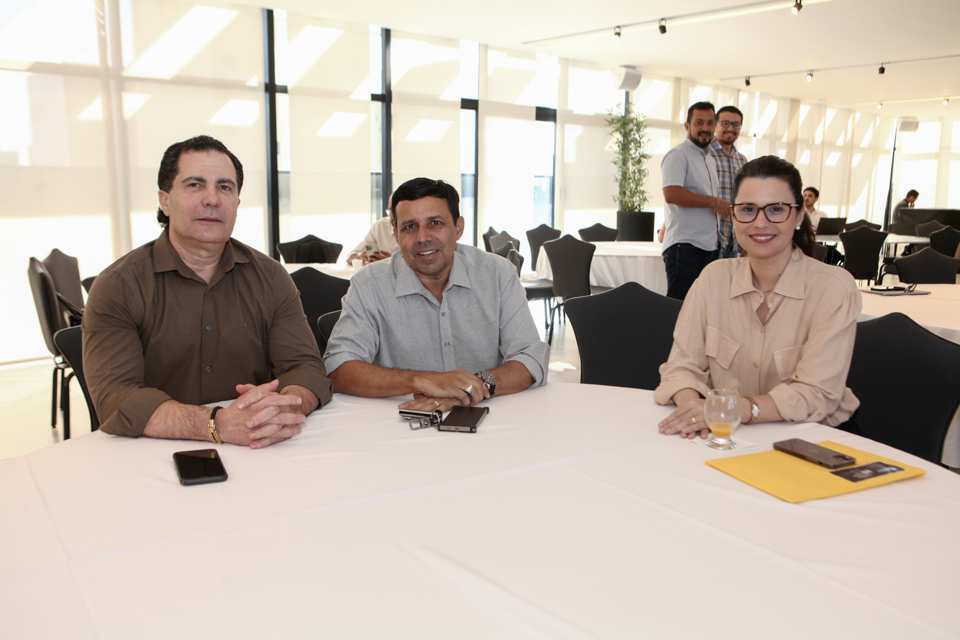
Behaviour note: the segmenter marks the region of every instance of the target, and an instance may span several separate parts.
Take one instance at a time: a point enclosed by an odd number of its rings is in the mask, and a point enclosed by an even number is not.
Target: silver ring
[[[465,389],[464,390],[468,395],[472,392],[472,388],[473,388],[472,384]]]

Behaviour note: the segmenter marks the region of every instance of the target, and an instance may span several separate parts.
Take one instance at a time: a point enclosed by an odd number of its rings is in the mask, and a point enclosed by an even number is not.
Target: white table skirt
[[[818,425],[754,425],[735,433],[757,445],[726,454],[657,433],[656,423],[668,413],[646,391],[561,383],[489,401],[491,412],[476,434],[412,431],[397,416],[397,399],[364,399],[337,395],[331,404],[310,417],[303,433],[289,442],[260,451],[210,443],[121,438],[94,432],[0,464],[0,549],[0,637],[6,638],[543,638],[860,638],[958,638],[960,631],[955,599],[960,590],[960,477],[932,464],[860,437]],[[837,441],[926,469],[928,475],[863,492],[793,506],[703,464],[708,458],[767,450],[772,442],[791,437]],[[231,479],[223,483],[182,488],[176,480],[172,452],[211,447],[219,449]]]
[[[639,283],[648,289],[666,296],[667,284],[665,269],[662,257],[663,244],[655,242],[595,242],[597,249],[592,260],[590,282],[595,286],[616,287],[631,281]],[[552,269],[545,251],[541,250],[536,267],[537,278],[553,279]]]

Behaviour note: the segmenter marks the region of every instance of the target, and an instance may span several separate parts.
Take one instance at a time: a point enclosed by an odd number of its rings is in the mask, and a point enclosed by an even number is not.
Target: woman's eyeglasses
[[[801,205],[796,204],[780,203],[772,203],[762,207],[752,203],[742,203],[732,205],[733,216],[738,222],[747,223],[754,221],[762,210],[768,222],[775,223],[781,223],[787,220],[793,208],[797,208]]]

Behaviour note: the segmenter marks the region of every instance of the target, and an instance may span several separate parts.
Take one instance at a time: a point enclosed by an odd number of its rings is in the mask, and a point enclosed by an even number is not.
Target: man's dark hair
[[[911,189],[907,192],[906,197],[915,197],[915,198],[919,196],[919,192],[916,190]]]
[[[813,187],[808,187],[804,189],[804,192],[809,191],[813,193],[815,197],[815,198],[819,198],[820,193],[818,189]]]
[[[809,217],[802,210],[803,203],[802,190],[802,179],[798,170],[790,163],[776,156],[768,155],[756,159],[746,163],[740,170],[734,180],[734,202],[737,202],[737,196],[742,180],[749,178],[775,178],[784,181],[792,192],[794,202],[789,204],[796,204],[800,206],[800,227],[794,230],[793,241],[807,256],[815,257],[815,232]]]
[[[413,201],[428,197],[436,197],[446,201],[454,223],[460,218],[459,205],[459,196],[455,188],[443,181],[419,177],[406,182],[396,189],[390,202],[390,211],[393,227],[397,225],[396,213],[398,204],[403,201]]]
[[[176,143],[167,148],[163,156],[158,173],[158,189],[169,193],[173,186],[173,182],[179,171],[179,158],[184,151],[196,152],[206,152],[210,151],[222,153],[228,156],[234,166],[237,180],[237,195],[241,192],[243,181],[243,171],[241,162],[222,142],[210,136],[202,135]],[[163,212],[162,208],[158,208],[157,219],[161,227],[165,228],[169,223],[169,217]]]
[[[689,124],[692,122],[692,115],[695,110],[710,110],[716,114],[716,110],[713,104],[709,102],[698,102],[689,107],[687,115],[686,123]]]
[[[722,107],[716,112],[716,116],[718,120],[721,114],[728,112],[733,113],[739,116],[742,124],[743,120],[743,114],[740,109],[732,105],[729,105]],[[689,116],[688,119],[689,122]]]

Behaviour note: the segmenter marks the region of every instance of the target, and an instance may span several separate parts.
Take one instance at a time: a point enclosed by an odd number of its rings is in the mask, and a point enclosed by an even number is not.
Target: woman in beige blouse
[[[706,267],[686,296],[674,333],[674,344],[668,361],[660,367],[661,382],[653,397],[660,404],[674,403],[678,408],[659,424],[659,432],[691,438],[710,434],[703,420],[704,397],[710,388],[736,389],[741,395],[742,424],[761,422],[817,422],[836,427],[847,420],[860,403],[846,385],[861,302],[853,277],[842,268],[827,265],[814,259],[815,235],[808,218],[804,215],[801,177],[795,166],[774,156],[766,156],[747,163],[735,177],[733,214],[736,235],[746,257],[715,261]]]

